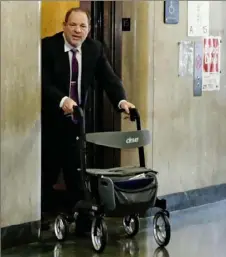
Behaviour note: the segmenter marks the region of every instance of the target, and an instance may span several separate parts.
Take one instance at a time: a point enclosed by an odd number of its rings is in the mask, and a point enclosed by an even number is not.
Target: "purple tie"
[[[72,73],[70,87],[70,97],[79,105],[78,88],[78,62],[76,56],[76,54],[77,50],[73,50],[75,49],[71,50],[72,54],[72,63],[71,67]],[[77,119],[76,121],[73,117],[72,119],[75,124],[77,124]]]
[[[76,56],[76,54],[77,50],[71,50],[73,55],[72,56],[72,64],[71,69],[72,67],[72,72],[70,88],[70,96],[79,106],[78,89],[78,62]]]

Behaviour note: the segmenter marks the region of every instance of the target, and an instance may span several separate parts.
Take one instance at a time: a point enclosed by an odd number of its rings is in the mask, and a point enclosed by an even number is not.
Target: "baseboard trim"
[[[167,203],[167,208],[170,212],[189,208],[199,206],[216,202],[226,199],[226,183],[223,184],[215,185],[197,189],[181,192],[165,195],[158,197],[161,199],[166,199]],[[147,214],[149,216],[153,214],[154,213],[150,210]]]
[[[1,248],[3,249],[10,248],[12,247],[30,243],[37,242],[38,238],[39,238],[40,232],[41,222],[39,221],[35,221],[31,222],[15,225],[4,227],[1,228]]]

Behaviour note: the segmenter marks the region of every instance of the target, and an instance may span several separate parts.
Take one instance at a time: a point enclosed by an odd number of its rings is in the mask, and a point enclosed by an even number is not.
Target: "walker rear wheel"
[[[127,235],[130,237],[132,237],[136,235],[139,231],[140,225],[139,216],[137,215],[128,215],[123,218],[123,226]]]
[[[161,212],[156,213],[153,220],[154,230],[154,237],[156,241],[159,246],[165,246],[169,243],[171,235],[171,229],[170,225],[169,220],[166,213],[163,211],[159,211]]]
[[[101,217],[95,217],[92,223],[91,232],[91,237],[94,250],[99,253],[104,251],[105,248],[107,243],[108,237],[107,226],[103,218]]]

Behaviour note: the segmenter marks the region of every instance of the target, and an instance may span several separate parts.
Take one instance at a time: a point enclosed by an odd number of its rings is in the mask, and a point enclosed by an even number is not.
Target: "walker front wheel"
[[[107,243],[108,237],[107,226],[103,218],[101,217],[95,217],[92,223],[91,232],[91,237],[94,250],[99,253],[104,251],[105,248]]]
[[[129,237],[132,237],[136,235],[139,231],[140,225],[139,216],[137,215],[128,215],[123,218],[123,226],[126,233]]]

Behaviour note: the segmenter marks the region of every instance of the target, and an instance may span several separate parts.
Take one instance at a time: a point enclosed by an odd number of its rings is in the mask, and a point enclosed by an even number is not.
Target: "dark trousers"
[[[65,119],[54,126],[52,123],[45,123],[42,127],[42,196],[42,211],[55,210],[56,208],[57,200],[56,198],[54,202],[54,193],[53,186],[57,181],[59,174],[62,169],[67,191],[67,206],[70,210],[74,207],[75,203],[83,198],[81,187],[81,177],[80,172],[76,169],[80,168],[80,164],[79,141],[78,139],[79,135],[79,126],[73,123],[69,117],[67,119],[65,116]]]

